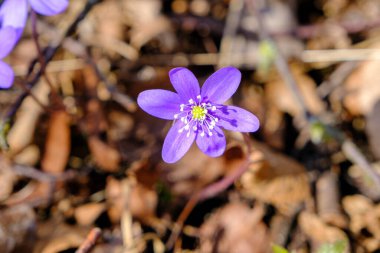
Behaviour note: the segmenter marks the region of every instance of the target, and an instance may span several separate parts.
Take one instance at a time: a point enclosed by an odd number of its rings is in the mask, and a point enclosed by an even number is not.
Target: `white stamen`
[[[202,137],[206,136],[204,135],[212,136],[220,119],[216,117],[210,113],[218,110],[218,106],[213,104],[209,102],[202,102],[202,96],[197,94],[195,102],[193,99],[189,99],[187,104],[180,104],[180,112],[174,115],[174,120],[179,119],[183,124],[182,128],[178,130],[178,134],[187,131],[186,136],[190,138],[191,132],[198,134]],[[196,111],[192,112],[196,106],[201,108],[196,108]],[[192,114],[195,113],[196,115]]]

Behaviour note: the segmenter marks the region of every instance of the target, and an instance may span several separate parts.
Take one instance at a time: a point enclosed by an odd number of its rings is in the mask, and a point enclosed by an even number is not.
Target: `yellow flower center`
[[[207,109],[203,108],[205,107],[197,106],[193,106],[192,110],[191,111],[193,120],[194,119],[200,121],[205,119],[207,113]]]

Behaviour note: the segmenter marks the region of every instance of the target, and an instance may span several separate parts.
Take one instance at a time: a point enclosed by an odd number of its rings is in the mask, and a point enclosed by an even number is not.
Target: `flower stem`
[[[252,160],[250,155],[252,151],[252,146],[249,135],[248,133],[243,133],[244,140],[247,146],[247,151],[246,158],[238,168],[228,175],[222,179],[216,182],[209,185],[192,195],[182,211],[173,227],[171,235],[166,244],[167,248],[171,249],[176,242],[186,220],[198,202],[206,200],[210,198],[214,197],[225,190],[231,185],[238,179],[239,179],[244,172],[246,172],[251,164],[260,162],[262,160]]]

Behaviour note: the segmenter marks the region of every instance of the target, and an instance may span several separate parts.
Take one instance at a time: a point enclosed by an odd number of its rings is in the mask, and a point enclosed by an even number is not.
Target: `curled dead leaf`
[[[371,200],[364,196],[360,195],[354,195],[352,196],[348,196],[343,199],[343,207],[345,211],[346,211],[350,218],[349,228],[352,232],[358,239],[361,243],[360,244],[365,247],[367,251],[372,252],[378,250],[380,247],[380,204],[375,205]]]
[[[340,229],[336,227],[328,225],[322,221],[320,217],[315,214],[305,211],[303,211],[299,216],[298,220],[302,230],[312,241],[317,247],[323,244],[328,243],[333,243],[337,241],[347,241],[348,239],[347,235]]]
[[[109,172],[117,172],[119,168],[119,164],[121,159],[119,152],[117,150],[101,140],[96,136],[90,136],[88,140],[88,144],[92,155],[97,165],[101,168]]]
[[[45,145],[45,149],[41,164],[43,170],[50,173],[60,173],[65,170],[68,160],[70,152],[70,117],[67,112],[62,110],[53,112],[50,119],[48,132]]]

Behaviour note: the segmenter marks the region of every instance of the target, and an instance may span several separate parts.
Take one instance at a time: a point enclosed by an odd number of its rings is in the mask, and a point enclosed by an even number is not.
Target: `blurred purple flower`
[[[240,71],[232,67],[226,67],[217,71],[207,79],[201,89],[197,80],[191,71],[185,68],[178,68],[172,69],[169,73],[171,82],[177,93],[165,90],[158,89],[142,91],[139,95],[137,101],[139,105],[143,110],[152,115],[163,119],[174,120],[174,124],[169,131],[164,141],[162,153],[163,160],[168,163],[174,163],[183,157],[195,140],[202,152],[212,157],[216,157],[223,154],[226,146],[226,140],[222,129],[243,132],[255,132],[259,127],[259,119],[251,113],[238,107],[222,105],[236,92],[241,79],[241,75]]]
[[[5,63],[1,59],[7,56],[14,47],[21,36],[26,23],[28,12],[28,8],[29,4],[36,13],[49,16],[57,14],[65,10],[68,4],[68,0],[5,0],[2,4],[0,8],[0,88],[8,88],[12,85],[14,77],[13,70]]]

